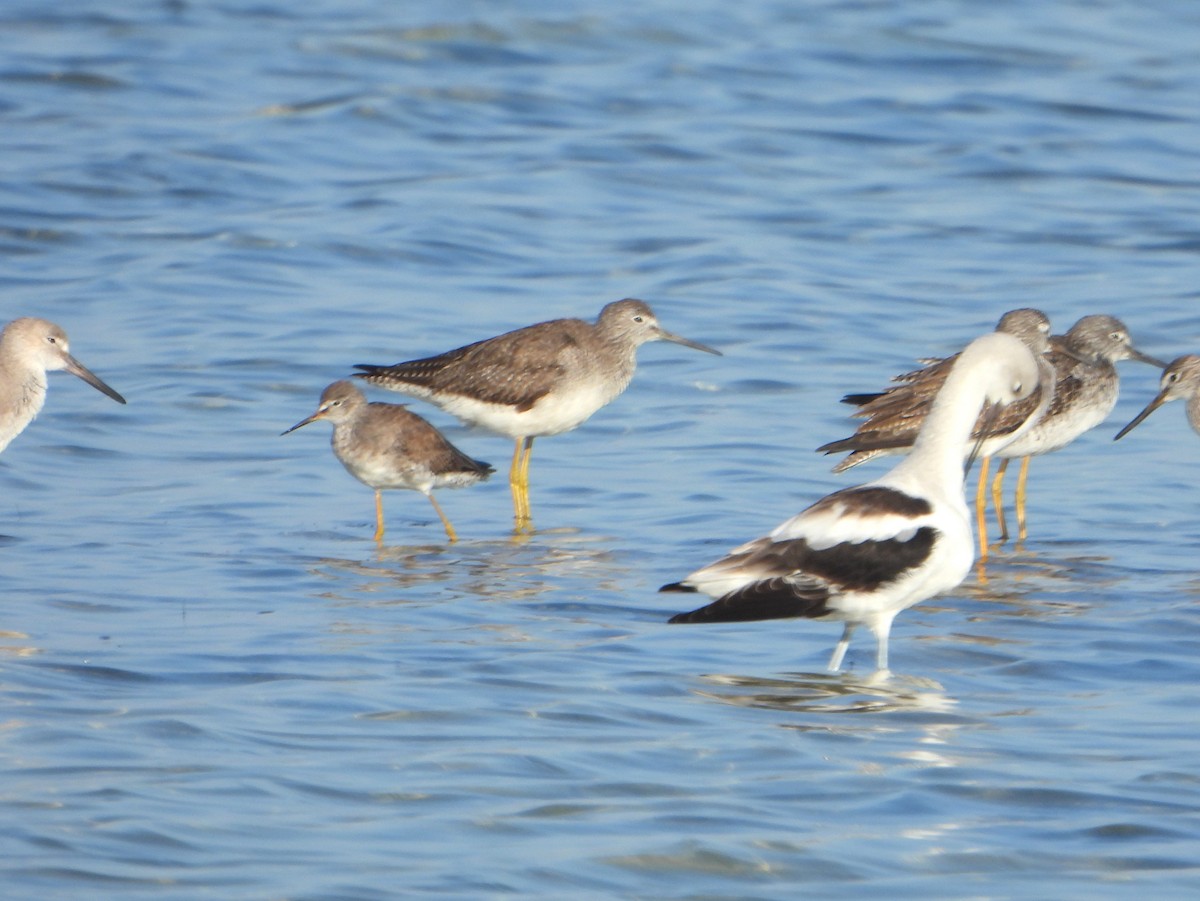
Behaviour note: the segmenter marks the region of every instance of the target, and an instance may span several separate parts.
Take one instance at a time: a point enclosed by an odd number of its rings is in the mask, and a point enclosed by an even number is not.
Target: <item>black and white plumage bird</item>
[[[960,585],[975,560],[971,521],[964,495],[964,459],[970,455],[973,428],[982,409],[999,407],[1029,397],[1038,386],[1039,369],[1032,353],[1016,337],[996,332],[974,340],[956,360],[922,426],[911,453],[883,477],[864,485],[833,492],[764,536],[734,549],[729,555],[659,590],[704,593],[716,599],[706,606],[671,618],[672,623],[726,622],[795,617],[844,622],[844,630],[829,662],[829,670],[838,671],[855,628],[864,624],[877,636],[877,669],[888,668],[888,637],[893,619],[901,610]]]

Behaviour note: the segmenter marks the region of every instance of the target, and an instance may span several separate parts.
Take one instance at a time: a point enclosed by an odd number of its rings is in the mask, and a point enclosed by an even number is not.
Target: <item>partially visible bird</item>
[[[860,406],[853,416],[865,420],[851,437],[820,446],[818,452],[831,453],[847,450],[852,452],[834,467],[834,472],[840,472],[883,454],[904,453],[911,447],[932,404],[957,358],[956,354],[948,357],[927,360],[925,367],[894,377],[895,384],[879,393],[846,395],[842,402]],[[1006,312],[998,322],[996,332],[1015,336],[1031,350],[1040,368],[1038,389],[1027,400],[1007,406],[989,430],[990,435],[979,448],[982,461],[975,503],[981,557],[986,558],[988,552],[985,489],[991,456],[1004,453],[1003,447],[1031,429],[1050,406],[1055,390],[1054,371],[1046,356],[1050,348],[1050,321],[1042,311],[1030,308],[1020,308]]]
[[[1193,430],[1200,434],[1200,356],[1188,354],[1178,357],[1167,366],[1160,380],[1160,391],[1135,418],[1118,432],[1113,440],[1118,440],[1142,422],[1163,403],[1178,399],[1186,399],[1186,416]]]
[[[375,491],[377,529],[373,538],[380,542],[385,532],[381,493],[382,489],[411,489],[423,493],[430,501],[442,522],[449,541],[457,541],[457,534],[432,493],[435,488],[468,486],[484,480],[495,470],[488,464],[468,457],[455,447],[431,424],[402,405],[368,402],[362,392],[351,382],[343,380],[329,385],[323,392],[316,412],[281,434],[287,434],[317,420],[328,420],[334,425],[331,443],[334,454],[352,476]]]
[[[516,440],[509,478],[513,499],[516,531],[532,529],[528,475],[534,437],[554,435],[574,429],[624,391],[636,369],[636,349],[646,342],[664,340],[720,356],[719,351],[664,330],[647,304],[632,298],[606,304],[594,325],[575,318],[546,321],[490,338],[432,357],[391,365],[358,364],[356,376],[376,385],[429,401],[464,421]]]
[[[659,590],[705,593],[716,600],[706,606],[672,617],[671,623],[729,622],[792,617],[842,621],[845,628],[828,664],[831,671],[839,669],[854,630],[861,624],[871,629],[877,640],[876,667],[887,671],[890,625],[899,611],[959,585],[969,571],[974,557],[971,522],[963,491],[964,461],[973,442],[972,432],[981,413],[1031,397],[1037,388],[1038,365],[1028,347],[1009,334],[993,333],[976,339],[956,358],[922,426],[911,453],[884,476],[862,486],[835,491],[766,535],[735,548],[729,555]]]
[[[125,404],[126,400],[70,354],[67,335],[61,327],[43,319],[24,317],[9,322],[0,333],[0,452],[38,415],[44,405],[47,389],[46,372],[65,369],[119,403]]]
[[[1008,534],[1003,514],[1002,483],[1009,460],[1018,457],[1022,459],[1015,499],[1019,541],[1027,537],[1026,501],[1028,470],[1031,457],[1060,450],[1103,422],[1115,407],[1119,393],[1119,375],[1114,363],[1131,359],[1162,368],[1163,362],[1136,349],[1125,325],[1115,317],[1101,314],[1082,317],[1064,336],[1054,336],[1048,357],[1054,369],[1056,384],[1050,406],[1029,431],[1018,437],[999,452],[1002,459],[992,486],[992,493],[1003,540]]]
[[[1053,368],[1053,392],[1041,392],[1038,399],[1015,404],[1003,414],[996,430],[1003,435],[1014,422],[1021,427],[1007,431],[1008,439],[994,445],[984,444],[983,457],[998,456],[1003,459],[991,488],[1003,540],[1008,534],[1002,510],[1002,482],[1009,458],[1023,457],[1016,498],[1019,538],[1026,538],[1026,489],[1030,457],[1060,449],[1102,422],[1115,406],[1119,391],[1119,377],[1114,364],[1129,358],[1161,367],[1164,363],[1134,348],[1127,328],[1118,318],[1104,314],[1083,317],[1064,335],[1051,338],[1045,365]],[[902,398],[903,385],[895,387],[896,399],[888,406],[864,407],[863,414],[872,417],[850,438],[823,446],[822,451],[853,450],[861,443],[877,452],[898,452],[910,445],[922,410],[919,402],[910,407],[918,412],[898,421],[895,411]],[[987,467],[983,465],[976,500],[982,557],[987,555],[983,508]],[[838,464],[842,469],[862,461],[857,451]],[[1043,380],[1049,382],[1051,377],[1044,371]]]

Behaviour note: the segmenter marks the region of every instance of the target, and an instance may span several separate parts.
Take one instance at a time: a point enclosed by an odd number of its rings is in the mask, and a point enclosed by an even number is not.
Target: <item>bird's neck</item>
[[[22,413],[30,418],[36,417],[43,407],[47,390],[47,382],[44,372],[35,369],[31,369],[17,375],[13,380],[18,386],[14,400],[14,406]]]
[[[603,349],[596,355],[599,359],[595,360],[618,387],[616,394],[621,393],[631,380],[636,370],[638,345],[630,341],[627,336],[616,334],[607,335],[601,345]]]
[[[962,485],[965,477],[964,462],[973,440],[972,432],[985,401],[985,391],[981,374],[956,365],[947,378],[922,426],[910,454],[886,476],[888,481],[919,485],[925,490],[938,490],[947,498],[962,497]]]

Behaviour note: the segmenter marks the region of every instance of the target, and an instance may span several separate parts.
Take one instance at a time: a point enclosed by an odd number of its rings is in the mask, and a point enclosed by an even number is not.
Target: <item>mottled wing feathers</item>
[[[413,464],[426,468],[435,476],[455,474],[484,478],[495,470],[489,464],[470,458],[449,441],[439,430],[422,417],[406,409],[404,405],[373,402],[367,406],[373,415],[361,418],[354,426],[354,440],[363,447],[376,447],[395,460],[420,461]]]
[[[865,420],[851,436],[824,444],[816,450],[827,454],[843,452],[895,450],[912,447],[949,368],[948,364],[940,376],[929,375],[955,359],[948,358],[924,369],[897,378],[905,381],[877,395],[847,395],[843,400],[854,404],[857,399],[866,399],[852,415]],[[1038,408],[1044,388],[1040,384],[1031,396],[1005,406],[989,424],[987,437],[1008,435],[1018,431]],[[972,432],[972,437],[979,438],[984,422],[982,413]]]
[[[359,364],[354,367],[363,370],[358,376],[370,382],[400,390],[410,387],[416,393],[464,395],[483,402],[514,407],[522,412],[531,408],[560,382],[568,368],[567,359],[581,347],[580,334],[590,327],[580,320],[556,320],[541,323],[478,342],[435,356],[388,366]]]
[[[842,398],[842,402],[860,407],[852,416],[859,418],[869,418],[876,415],[891,416],[916,407],[921,411],[918,415],[923,416],[960,355],[956,354],[949,357],[929,359],[922,368],[895,376],[892,380],[895,384],[881,392],[856,394],[848,394]]]

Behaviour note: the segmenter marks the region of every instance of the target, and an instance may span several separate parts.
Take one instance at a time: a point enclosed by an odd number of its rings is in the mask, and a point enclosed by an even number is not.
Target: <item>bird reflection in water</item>
[[[943,712],[953,709],[958,701],[947,696],[942,686],[934,680],[916,676],[874,673],[860,679],[848,674],[798,673],[782,678],[767,678],[721,674],[706,675],[701,678],[715,688],[695,690],[700,696],[738,706],[796,712],[827,713],[879,713],[908,710]]]
[[[617,590],[628,570],[612,552],[613,537],[588,535],[574,529],[539,531],[536,540],[515,543],[509,540],[461,542],[452,546],[444,544],[378,547],[369,558],[319,558],[313,572],[341,582],[347,575],[368,581],[357,581],[347,595],[342,587],[338,595],[357,604],[366,603],[363,594],[387,593],[395,604],[395,590],[445,582],[448,590],[485,599],[527,601],[561,589],[574,580],[595,590]]]
[[[982,652],[1018,661],[1024,656],[1016,651],[1007,656],[1004,649],[1027,640],[1014,636],[1002,623],[1013,618],[1045,619],[1083,616],[1092,608],[1097,590],[1119,583],[1124,576],[1113,570],[1107,557],[1092,555],[1050,557],[1043,549],[1038,552],[1004,553],[992,559],[993,580],[986,586],[965,584],[953,597],[926,602],[920,609],[925,617],[950,613],[976,627],[927,636],[926,641],[941,645],[954,644],[965,654]],[[769,678],[746,675],[710,674],[699,677],[708,687],[694,689],[701,697],[739,706],[808,713],[884,713],[896,711],[947,712],[958,704],[937,681],[923,676],[893,673],[890,678],[877,671],[868,674],[798,673]],[[802,724],[784,724],[791,728],[810,728]]]

